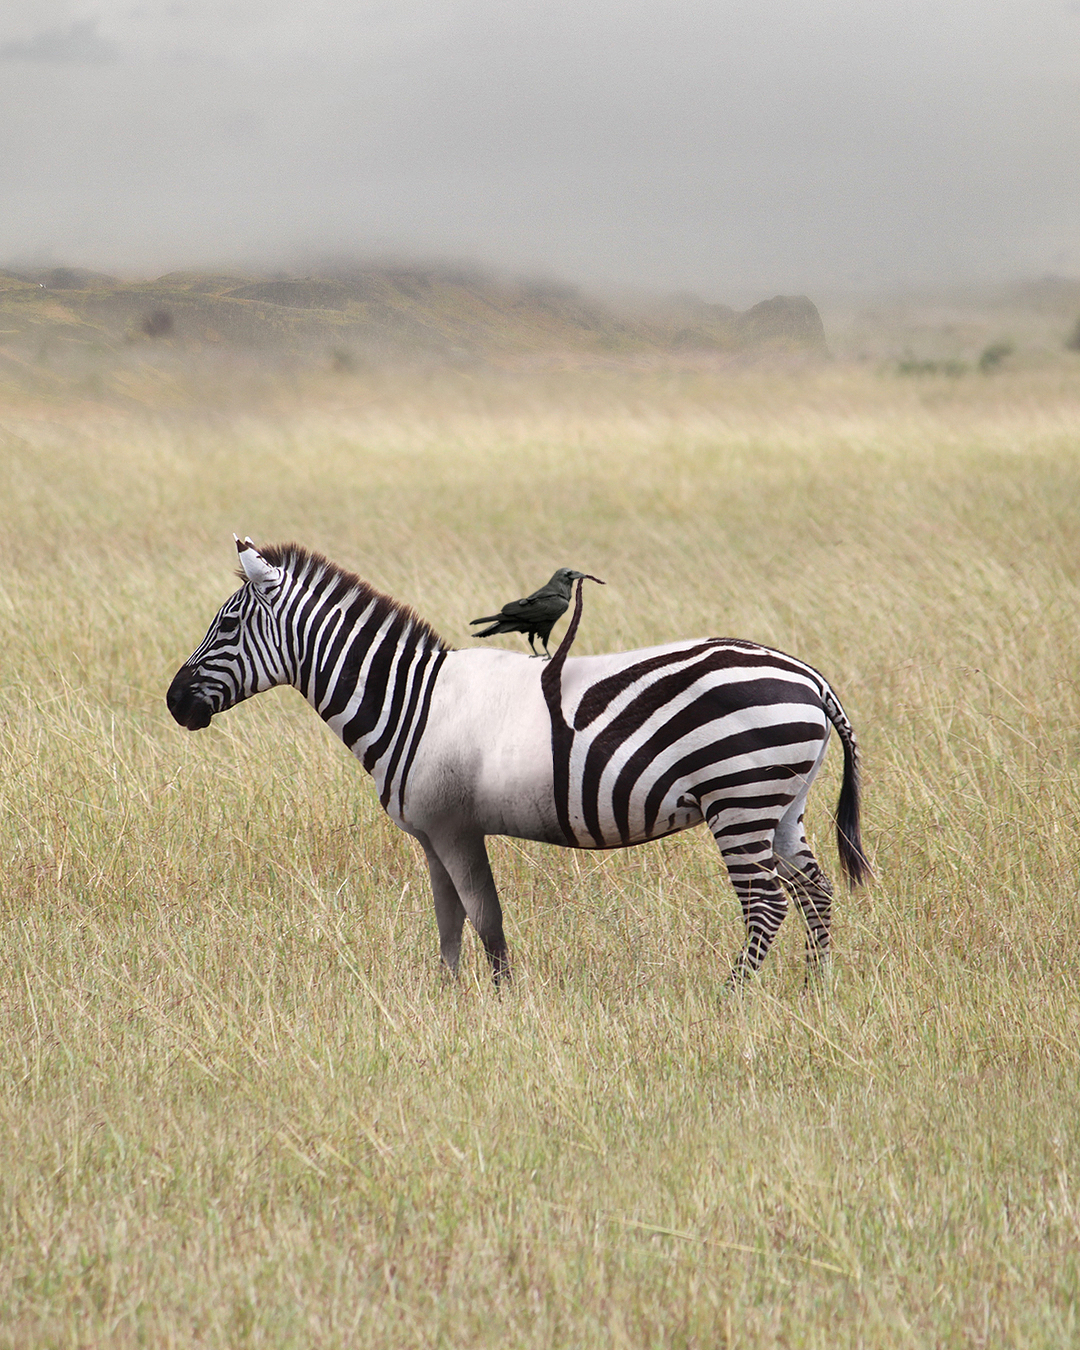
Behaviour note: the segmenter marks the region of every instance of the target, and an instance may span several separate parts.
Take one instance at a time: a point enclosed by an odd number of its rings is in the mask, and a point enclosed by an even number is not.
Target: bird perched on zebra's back
[[[509,602],[496,614],[473,619],[470,624],[491,623],[490,628],[477,632],[472,636],[483,638],[498,634],[519,632],[527,635],[530,647],[534,656],[539,656],[534,645],[534,638],[539,637],[543,644],[545,654],[549,659],[548,639],[555,623],[568,608],[574,579],[589,579],[604,584],[600,579],[573,569],[559,568],[545,585],[526,597]]]

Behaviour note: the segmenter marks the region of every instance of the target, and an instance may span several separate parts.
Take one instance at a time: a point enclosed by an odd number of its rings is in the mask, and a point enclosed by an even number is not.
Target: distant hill
[[[478,272],[447,267],[372,265],[307,276],[258,276],[173,272],[151,281],[129,282],[75,268],[0,272],[0,365],[65,366],[108,359],[139,347],[182,352],[222,349],[284,354],[348,368],[352,363],[424,356],[453,361],[560,353],[606,356],[670,352],[826,354],[825,336],[818,310],[806,297],[774,297],[742,313],[686,295],[634,314],[622,313],[572,287],[550,283],[506,282]]]

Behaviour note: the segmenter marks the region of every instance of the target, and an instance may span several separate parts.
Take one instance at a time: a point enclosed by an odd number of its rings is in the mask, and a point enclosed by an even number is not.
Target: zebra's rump
[[[718,639],[630,654],[634,659],[586,684],[572,676],[562,710],[570,734],[562,782],[566,784],[565,821],[576,846],[599,848],[627,846],[685,829],[725,812],[725,827],[762,819],[778,820],[795,799],[806,792],[830,726],[822,699],[823,678],[799,661],[755,644]]]

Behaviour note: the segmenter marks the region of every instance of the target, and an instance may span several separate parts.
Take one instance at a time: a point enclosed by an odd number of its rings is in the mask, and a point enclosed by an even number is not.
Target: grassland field
[[[267,382],[247,393],[146,382],[113,401],[0,394],[0,1347],[95,1347],[1058,1347],[1080,1343],[1080,692],[1080,359],[919,381],[837,362],[817,368],[374,372]],[[836,902],[834,974],[826,988],[804,992],[802,926],[790,917],[759,979],[737,997],[721,994],[742,924],[710,835],[701,830],[629,852],[593,854],[491,840],[517,975],[512,994],[496,995],[475,941],[456,984],[442,975],[423,858],[384,816],[364,773],[293,690],[275,690],[190,735],[166,714],[164,688],[235,584],[232,532],[313,545],[415,607],[455,644],[468,643],[468,620],[570,565],[608,579],[589,591],[577,651],[602,651],[703,634],[752,637],[816,664],[839,691],[860,735],[865,767],[864,835],[877,878]],[[812,842],[835,878],[832,824],[841,757],[835,745],[808,812]]]

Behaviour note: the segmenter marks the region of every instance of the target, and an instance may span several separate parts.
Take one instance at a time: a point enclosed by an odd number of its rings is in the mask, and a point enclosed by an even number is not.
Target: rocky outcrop
[[[705,302],[695,295],[681,293],[650,309],[642,320],[661,346],[684,352],[722,352],[734,354],[793,353],[823,357],[828,355],[824,329],[820,315],[814,303],[805,296],[776,296],[741,312],[723,304]]]
[[[777,295],[734,317],[734,326],[744,345],[755,349],[768,348],[777,350],[827,353],[825,331],[819,312],[813,302],[807,296],[787,296]]]

